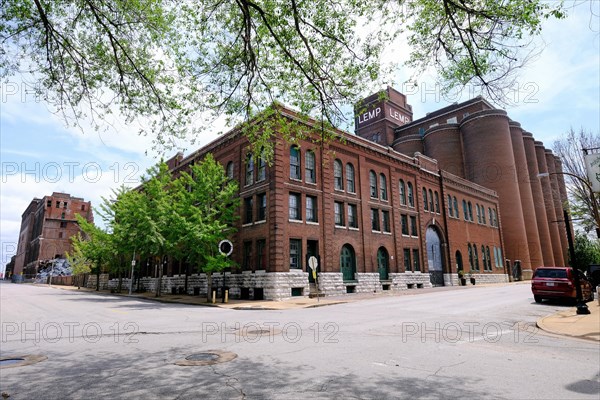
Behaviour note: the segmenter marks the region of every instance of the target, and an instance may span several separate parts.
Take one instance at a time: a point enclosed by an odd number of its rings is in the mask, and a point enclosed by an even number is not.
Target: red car
[[[576,288],[574,282],[574,273],[578,273],[582,291],[582,297],[585,302],[594,300],[594,295],[591,284],[584,274],[579,271],[575,271],[570,267],[540,267],[536,269],[531,281],[531,286],[535,302],[541,303],[543,299],[576,299]]]

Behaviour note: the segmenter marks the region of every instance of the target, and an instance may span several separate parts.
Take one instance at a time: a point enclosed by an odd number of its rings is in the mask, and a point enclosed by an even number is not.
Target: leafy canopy
[[[537,0],[373,0],[368,2],[355,0],[182,0],[4,0],[2,4],[0,77],[6,79],[20,72],[30,73],[39,95],[69,122],[77,124],[82,119],[92,120],[96,127],[104,127],[114,112],[122,115],[127,123],[139,121],[139,134],[150,134],[161,148],[172,145],[175,138],[186,136],[195,137],[217,117],[225,115],[238,120],[245,119],[277,100],[297,108],[301,113],[320,117],[330,125],[338,126],[345,117],[340,105],[356,102],[360,97],[373,92],[389,79],[389,71],[381,57],[386,46],[397,46],[400,38],[412,46],[408,66],[419,73],[430,67],[435,68],[447,89],[470,83],[478,84],[492,99],[503,100],[503,90],[510,86],[513,71],[525,62],[530,37],[539,33],[543,19],[550,17],[564,18],[562,3]]]

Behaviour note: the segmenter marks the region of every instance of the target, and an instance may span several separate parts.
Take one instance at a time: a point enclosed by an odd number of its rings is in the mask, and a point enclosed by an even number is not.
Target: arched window
[[[435,199],[435,212],[439,214],[440,214],[440,204],[438,192],[437,191],[434,193]]]
[[[467,221],[469,220],[468,208],[466,200],[463,199],[462,203],[463,205],[464,220]]]
[[[262,151],[260,158],[259,156],[259,161],[257,177],[257,183],[266,179],[266,160],[264,155]]]
[[[407,187],[407,189],[408,203],[410,207],[414,207],[414,199],[413,186],[411,182],[408,182]]]
[[[455,216],[453,214],[453,206],[452,199],[451,195],[446,196],[449,198],[447,199],[448,205],[448,215],[451,217]]]
[[[471,244],[468,244],[468,253],[470,270],[472,270],[474,269],[474,265],[473,250]]]
[[[481,212],[482,224],[487,224],[486,217],[485,205],[484,207],[482,204],[481,208]]]
[[[490,254],[490,250],[489,246],[486,246],[487,264],[489,272],[490,271],[492,270],[491,259]]]
[[[481,246],[482,260],[483,270],[487,270],[487,261],[485,247],[484,245]]]
[[[290,149],[290,178],[292,179],[301,180],[300,157],[300,151],[297,146],[292,146]]]
[[[226,169],[227,176],[229,179],[233,179],[234,177],[234,164],[231,160],[230,162],[228,162]]]
[[[482,220],[481,222],[481,210],[479,204],[476,203],[476,211],[478,222],[479,223],[481,224]]]
[[[472,223],[474,221],[473,214],[472,205],[470,201],[468,203],[469,219]]]
[[[457,199],[454,195],[453,200],[453,204],[455,216],[456,218],[460,218],[459,210],[458,205]]]
[[[246,161],[246,165],[245,184],[248,185],[252,185],[254,182],[254,163],[253,156],[250,152],[247,156]]]
[[[389,256],[387,250],[383,247],[379,247],[377,254],[377,259],[378,269],[380,280],[389,280]]]
[[[434,212],[434,202],[433,193],[431,189],[429,189],[429,210],[432,212]]]
[[[473,245],[474,262],[475,270],[479,271],[479,260],[477,246],[475,245]]]
[[[377,198],[378,193],[377,188],[377,178],[376,174],[372,169],[369,173],[370,194],[371,199],[372,198]]]
[[[346,186],[347,192],[351,193],[355,193],[355,173],[353,165],[351,163],[347,163],[346,166]]]
[[[343,190],[343,184],[342,167],[342,163],[339,159],[335,159],[337,160],[334,160],[334,188],[337,190]]]
[[[314,152],[309,150],[305,154],[305,181],[309,183],[316,183],[316,175],[315,160],[315,156]]]
[[[428,204],[427,191],[424,187],[422,190],[423,204],[423,206],[424,210],[428,211]]]
[[[406,190],[405,183],[401,178],[399,181],[399,185],[400,203],[401,205],[405,205],[407,204],[406,197]]]
[[[380,175],[380,196],[381,200],[386,200],[388,199],[387,192],[387,182],[386,177],[382,172]]]

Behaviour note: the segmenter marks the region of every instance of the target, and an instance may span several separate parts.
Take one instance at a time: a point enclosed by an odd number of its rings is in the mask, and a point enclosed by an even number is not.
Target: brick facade
[[[89,221],[93,221],[91,203],[81,198],[73,197],[69,194],[56,192],[42,198],[34,198],[22,215],[22,220],[13,275],[16,276],[25,275],[30,277],[35,274],[40,260],[44,260],[64,257],[72,249],[70,237],[76,234],[80,231],[74,215],[80,215]]]

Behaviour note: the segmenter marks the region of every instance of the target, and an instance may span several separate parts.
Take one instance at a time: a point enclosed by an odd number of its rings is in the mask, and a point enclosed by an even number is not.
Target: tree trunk
[[[159,260],[158,271],[157,283],[156,292],[156,297],[160,297],[161,293],[162,280],[163,270],[163,263],[162,256]]]
[[[208,272],[206,273],[207,279],[207,302],[211,302],[212,298],[212,272]]]
[[[96,274],[97,279],[96,286],[96,291],[99,291],[100,285],[100,264],[99,262],[97,263]]]

